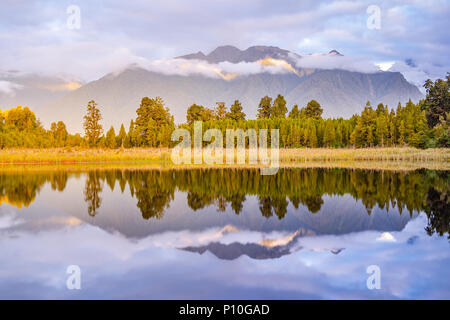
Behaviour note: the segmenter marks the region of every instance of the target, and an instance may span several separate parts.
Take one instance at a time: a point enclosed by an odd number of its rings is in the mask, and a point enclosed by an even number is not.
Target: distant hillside
[[[422,96],[417,87],[407,82],[401,73],[395,72],[360,73],[341,70],[295,69],[295,72],[242,74],[230,80],[208,77],[197,74],[183,75],[162,74],[138,67],[131,67],[119,73],[111,73],[95,81],[90,82],[79,88],[45,103],[39,112],[39,116],[46,126],[52,121],[63,120],[71,131],[82,132],[82,120],[88,100],[94,99],[102,109],[105,128],[114,125],[117,130],[122,122],[128,128],[129,121],[136,116],[135,111],[138,107],[142,97],[161,96],[175,117],[176,123],[184,122],[187,108],[193,103],[213,107],[217,101],[225,101],[228,107],[236,98],[242,102],[247,117],[256,118],[257,108],[260,98],[266,95],[274,97],[278,94],[284,95],[290,109],[294,103],[302,107],[311,99],[316,99],[324,107],[324,117],[348,117],[360,111],[368,100],[374,105],[382,102],[394,108],[399,102],[405,102],[410,98],[417,102]],[[206,55],[201,52],[179,57],[179,59],[192,59],[205,61],[209,63],[218,63],[226,61],[233,63],[259,61],[268,57],[283,60],[293,65],[300,55],[276,47],[256,46],[243,50],[230,46],[222,46]],[[327,54],[341,56],[334,50]]]

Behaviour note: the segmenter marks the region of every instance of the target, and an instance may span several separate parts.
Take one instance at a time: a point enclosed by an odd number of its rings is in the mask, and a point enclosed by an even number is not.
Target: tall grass
[[[395,148],[336,149],[319,148],[311,149],[306,148],[300,149],[279,149],[279,156],[280,167],[312,167],[316,166],[335,167],[393,168],[402,169],[429,168],[450,170],[450,149],[418,149],[406,147],[402,148]],[[141,148],[121,149],[94,149],[72,148],[57,148],[53,149],[10,149],[0,150],[0,164],[47,164],[51,165],[60,164],[68,164],[111,165],[115,164],[163,166],[175,166],[171,161],[171,150],[166,148],[159,149],[155,148],[145,149]],[[246,165],[226,165],[224,151],[224,165],[214,165],[222,167],[248,167],[248,149],[246,159]],[[177,167],[186,167],[185,164]],[[200,166],[208,166],[204,164]]]

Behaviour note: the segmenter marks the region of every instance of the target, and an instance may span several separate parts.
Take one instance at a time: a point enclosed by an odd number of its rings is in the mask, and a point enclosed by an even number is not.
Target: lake
[[[428,170],[396,171],[333,169],[281,169],[274,176],[261,176],[258,169],[176,169],[28,167],[3,166],[0,170],[0,298],[113,299],[373,299],[401,298],[429,299],[450,299],[449,186],[449,172]],[[68,266],[78,266],[81,289],[68,289]],[[368,281],[374,267],[377,271],[379,288],[369,288]]]

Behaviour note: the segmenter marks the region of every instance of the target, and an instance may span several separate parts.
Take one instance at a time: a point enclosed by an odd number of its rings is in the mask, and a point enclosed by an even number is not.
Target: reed
[[[418,149],[407,147],[394,147],[389,148],[341,149],[321,148],[279,149],[279,166],[284,167],[350,167],[383,168],[387,167],[398,168],[424,168],[450,170],[450,149]],[[131,165],[144,165],[170,167],[176,166],[171,162],[171,150],[166,148],[96,149],[74,148],[57,148],[53,149],[8,149],[0,150],[0,164],[49,165],[83,164],[96,165],[110,165],[114,164]],[[224,151],[224,165],[212,165],[219,167],[248,167],[248,151],[247,149],[245,165],[235,164],[231,165],[226,164]],[[197,166],[210,167],[210,165],[202,164]],[[260,165],[251,165],[252,168]]]

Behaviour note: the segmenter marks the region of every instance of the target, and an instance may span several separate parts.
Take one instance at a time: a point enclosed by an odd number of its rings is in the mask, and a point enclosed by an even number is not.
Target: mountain
[[[293,62],[292,57],[300,58],[300,56],[287,50],[272,46],[252,46],[245,50],[241,50],[233,46],[220,46],[207,55],[204,54],[200,51],[194,54],[190,54],[178,57],[178,59],[204,60],[210,63],[218,63],[226,61],[233,63],[246,62],[253,62],[264,59],[268,57],[286,60],[289,62]]]
[[[202,63],[220,75],[214,77],[195,72],[184,74],[157,71],[151,68],[144,68],[137,66],[131,66],[119,73],[110,73],[99,79],[88,83],[75,90],[68,92],[44,103],[38,115],[47,127],[51,121],[63,120],[71,131],[82,132],[82,121],[88,101],[95,100],[101,108],[104,126],[106,130],[113,124],[117,131],[122,122],[127,127],[130,120],[136,117],[136,111],[143,96],[152,97],[161,96],[178,123],[185,121],[187,108],[194,103],[212,107],[219,101],[224,101],[229,107],[236,98],[241,101],[248,118],[255,118],[259,101],[263,96],[268,95],[274,98],[277,94],[281,94],[286,98],[289,109],[296,103],[301,107],[314,98],[324,107],[324,117],[348,117],[361,111],[368,99],[374,106],[381,102],[395,108],[399,101],[403,103],[410,99],[417,102],[422,96],[417,87],[407,82],[401,73],[391,72],[362,73],[336,69],[330,70],[297,68],[295,64],[302,56],[284,49],[268,46],[254,46],[244,50],[231,46],[221,46],[206,55],[201,52],[190,54],[172,59],[172,61],[187,61],[192,64]],[[245,67],[278,66],[283,72],[260,71],[228,73],[218,70],[224,62],[237,68]],[[326,54],[338,58],[342,55],[335,49]]]

